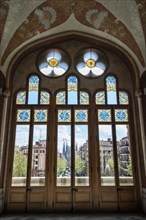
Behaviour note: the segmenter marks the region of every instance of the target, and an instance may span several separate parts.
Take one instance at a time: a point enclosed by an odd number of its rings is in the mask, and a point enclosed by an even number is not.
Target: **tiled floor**
[[[74,213],[76,214],[3,214],[0,218],[0,220],[146,220],[146,215],[141,213],[137,214],[125,214],[127,213],[121,214],[117,213],[113,213],[107,214],[109,213],[104,214],[100,213],[88,214],[78,214]]]

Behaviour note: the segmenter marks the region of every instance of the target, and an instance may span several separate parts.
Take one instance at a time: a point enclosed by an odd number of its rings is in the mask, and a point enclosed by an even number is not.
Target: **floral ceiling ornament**
[[[100,27],[100,26],[108,15],[108,12],[106,11],[100,11],[99,13],[97,9],[91,9],[93,10],[89,10],[86,14],[86,18],[87,22],[91,24],[91,26],[92,24],[94,28],[99,29]]]
[[[48,30],[50,28],[51,24],[52,24],[56,21],[57,15],[57,14],[54,8],[50,7],[44,7],[41,9],[36,9],[34,13],[36,15],[37,15],[39,20],[44,27],[45,30]]]

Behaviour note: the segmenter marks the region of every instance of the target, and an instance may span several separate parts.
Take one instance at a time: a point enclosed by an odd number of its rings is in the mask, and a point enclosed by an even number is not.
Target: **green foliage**
[[[110,170],[109,171],[109,175],[114,175],[114,162],[112,158],[109,158],[106,163],[107,164],[109,165]]]
[[[15,148],[14,158],[13,169],[13,177],[26,177],[27,171],[27,156],[22,154],[24,153],[18,149],[20,148]]]
[[[62,159],[58,158],[57,163],[57,171],[58,175],[65,171],[67,167],[67,163],[66,159]]]
[[[132,176],[132,164],[131,157],[129,157],[129,163],[127,167],[127,174],[130,176]]]
[[[82,175],[85,173],[87,173],[87,169],[86,162],[84,160],[83,161],[79,155],[76,155],[75,162],[75,172],[79,174],[83,174]]]

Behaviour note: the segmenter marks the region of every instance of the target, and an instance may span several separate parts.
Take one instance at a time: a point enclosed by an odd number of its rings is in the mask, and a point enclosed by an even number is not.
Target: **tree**
[[[129,162],[127,168],[127,174],[128,176],[132,176],[132,164],[131,157],[129,157],[129,161],[127,162]]]
[[[109,165],[109,175],[114,175],[114,162],[112,158],[109,158],[106,163],[107,164]]]
[[[25,154],[24,156],[22,150],[21,152],[19,148],[15,148],[14,158],[13,169],[13,177],[26,177],[27,171],[27,157]]]
[[[75,168],[76,174],[81,176],[82,175],[86,174],[87,173],[87,169],[86,162],[84,160],[83,161],[79,155],[76,155],[75,162]]]
[[[57,171],[58,177],[63,171],[64,173],[67,167],[67,163],[66,159],[62,159],[58,158],[57,163]]]

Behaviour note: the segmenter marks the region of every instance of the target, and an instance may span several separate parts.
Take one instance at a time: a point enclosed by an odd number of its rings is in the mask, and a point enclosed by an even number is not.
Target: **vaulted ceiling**
[[[73,31],[81,33],[85,33],[95,37],[101,37],[115,43],[115,46],[118,45],[126,50],[129,55],[134,59],[141,75],[146,69],[146,0],[0,0],[0,39],[1,43],[0,48],[0,66],[2,71],[6,76],[7,69],[11,60],[15,54],[27,45],[38,40],[48,37],[54,36],[60,33],[64,33]]]

